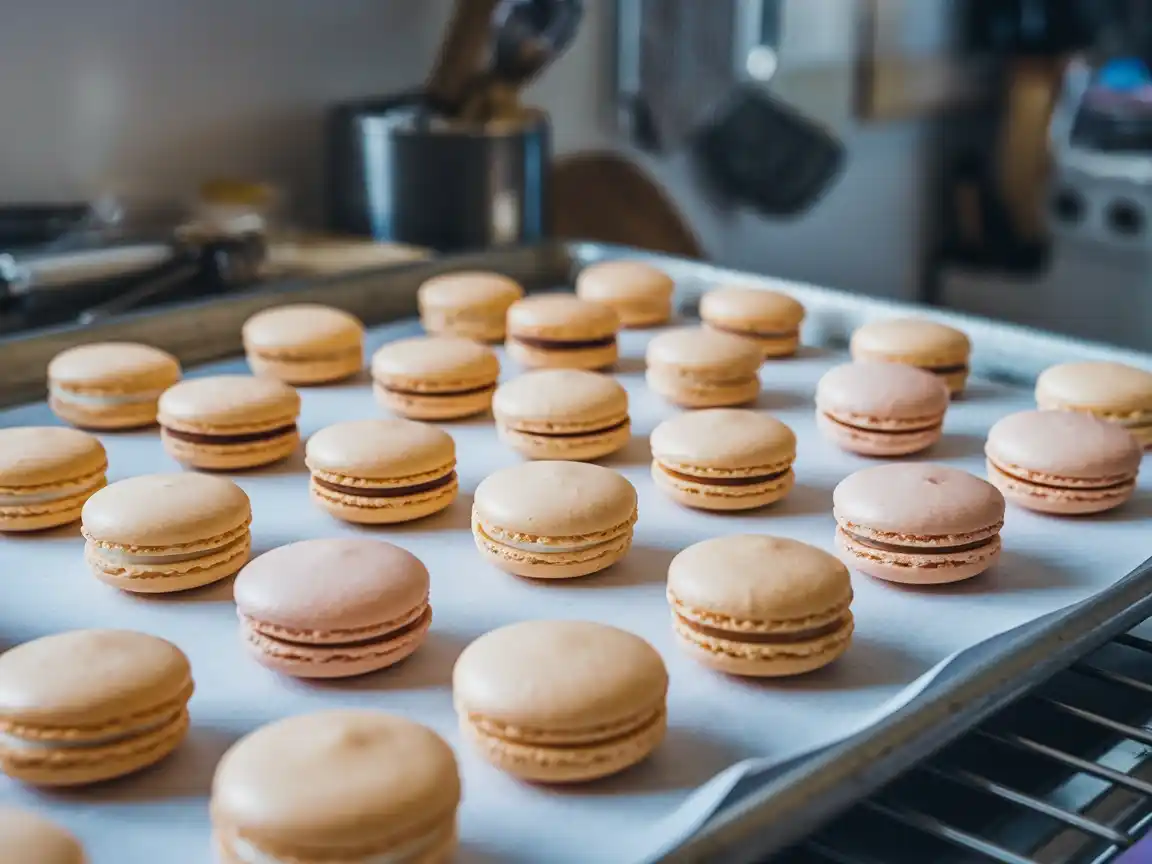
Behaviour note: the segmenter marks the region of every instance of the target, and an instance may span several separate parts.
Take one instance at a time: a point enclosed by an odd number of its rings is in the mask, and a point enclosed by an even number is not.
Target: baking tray
[[[467,496],[442,517],[375,534],[410,546],[430,563],[438,625],[447,633],[394,672],[322,688],[276,679],[241,657],[231,616],[217,606],[231,598],[226,584],[189,597],[143,600],[112,592],[85,575],[74,528],[42,538],[0,539],[0,641],[12,643],[75,626],[132,626],[169,636],[189,652],[200,687],[192,706],[195,728],[188,744],[158,769],[92,790],[41,796],[0,780],[0,800],[40,805],[90,839],[100,861],[137,864],[163,846],[169,864],[207,860],[204,797],[216,757],[239,735],[281,714],[354,703],[396,710],[424,719],[457,744],[445,674],[468,637],[520,617],[593,617],[637,630],[664,652],[672,673],[672,733],[654,760],[615,779],[562,793],[514,784],[460,751],[465,778],[461,861],[747,861],[785,845],[1054,669],[1149,614],[1150,573],[1141,533],[1152,508],[1152,483],[1143,482],[1136,500],[1118,513],[1087,521],[1061,521],[1013,511],[1005,528],[1006,562],[985,577],[941,591],[910,591],[857,579],[858,637],[850,654],[827,670],[789,682],[737,682],[692,666],[672,646],[660,584],[668,559],[683,545],[713,534],[752,531],[783,534],[831,547],[830,486],[850,471],[870,463],[825,445],[814,432],[810,397],[818,374],[839,360],[850,332],[866,320],[910,312],[907,307],[810,286],[785,284],[809,310],[802,356],[765,367],[766,392],[758,404],[789,422],[801,436],[797,491],[778,507],[742,516],[687,513],[656,496],[646,478],[647,448],[642,439],[609,460],[641,489],[641,515],[634,554],[603,576],[559,586],[535,586],[488,571],[475,558],[467,528]],[[85,330],[63,329],[0,342],[0,406],[43,398],[44,368],[54,352],[82,341],[135,338],[172,350],[189,366],[232,357],[211,369],[238,368],[240,323],[261,307],[317,299],[347,308],[375,326],[370,345],[414,331],[415,288],[433,273],[470,268],[500,269],[536,290],[567,284],[574,269],[600,258],[638,256],[654,259],[677,279],[679,307],[689,316],[702,289],[719,283],[780,284],[757,276],[595,244],[552,245],[409,264],[377,272],[273,285],[259,291],[130,316]],[[915,310],[963,328],[973,338],[975,379],[969,395],[950,410],[946,440],[926,457],[981,471],[980,445],[988,425],[1004,413],[1031,405],[1030,383],[1050,363],[1076,359],[1112,359],[1152,368],[1152,358],[973,318]],[[301,537],[353,532],[308,508],[299,461],[236,477],[254,497],[256,551]],[[304,433],[339,419],[377,414],[364,381],[305,391]],[[494,443],[490,423],[477,421],[448,426],[461,444],[461,479],[465,494],[490,470],[517,460]],[[672,412],[642,386],[643,333],[625,333],[620,378],[630,390],[638,435]],[[175,468],[159,450],[154,431],[103,437],[112,454],[113,476]],[[47,421],[42,402],[0,413],[0,425]],[[475,583],[488,593],[472,598]]]

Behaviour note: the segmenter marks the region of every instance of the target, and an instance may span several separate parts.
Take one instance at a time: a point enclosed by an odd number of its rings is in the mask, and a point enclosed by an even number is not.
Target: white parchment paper
[[[149,771],[93,788],[39,793],[0,776],[0,803],[35,807],[72,828],[87,844],[95,864],[190,864],[210,861],[207,801],[215,763],[230,744],[258,726],[287,715],[346,706],[395,711],[431,726],[457,747],[466,790],[460,817],[463,862],[605,862],[642,860],[701,823],[741,777],[841,738],[909,699],[957,652],[1084,598],[1118,580],[1146,557],[1152,499],[1146,478],[1135,501],[1112,515],[1063,521],[1011,509],[1005,527],[1003,560],[992,573],[952,587],[905,589],[854,574],[856,634],[851,650],[832,667],[794,680],[762,682],[731,679],[697,667],[677,652],[668,622],[663,583],[671,557],[690,544],[717,535],[751,532],[781,534],[832,550],[831,491],[844,476],[873,462],[841,452],[817,435],[811,399],[819,376],[843,357],[813,349],[763,368],[764,393],[755,407],[784,419],[798,434],[797,486],[785,503],[747,515],[713,515],[682,510],[658,494],[649,478],[648,433],[676,411],[643,387],[644,333],[625,333],[619,375],[631,395],[634,437],[627,449],[603,462],[625,474],[639,489],[640,515],[633,550],[624,562],[598,576],[560,583],[532,583],[502,574],[480,561],[469,533],[470,494],[485,475],[520,458],[499,443],[489,418],[445,424],[459,447],[460,498],[448,511],[418,523],[368,531],[338,523],[310,506],[302,456],[268,469],[232,475],[253,499],[255,553],[299,539],[366,533],[400,544],[422,558],[431,570],[434,622],[427,642],[412,658],[390,671],[341,682],[307,683],[276,676],[244,656],[238,637],[230,582],[183,594],[156,597],[125,595],[101,584],[86,571],[77,527],[37,535],[0,537],[0,648],[75,627],[125,627],[153,633],[175,642],[190,656],[196,684],[190,737],[174,756]],[[671,671],[670,728],[666,743],[650,761],[613,779],[580,787],[552,789],[521,784],[489,768],[461,746],[449,692],[452,666],[464,645],[490,629],[519,620],[544,617],[591,619],[630,629],[653,642]],[[945,440],[922,457],[984,474],[982,447],[988,426],[1006,413],[1031,407],[1031,393],[977,381],[949,411]],[[380,416],[365,378],[343,385],[303,390],[302,432],[306,435],[337,421]],[[110,480],[180,469],[162,452],[156,431],[101,435],[110,456]],[[56,423],[42,403],[0,413],[0,426]],[[410,323],[374,330],[368,347],[419,331]],[[193,376],[244,369],[238,361],[193,370]]]

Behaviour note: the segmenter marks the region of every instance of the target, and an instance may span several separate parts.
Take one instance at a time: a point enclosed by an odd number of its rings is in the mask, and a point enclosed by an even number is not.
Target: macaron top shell
[[[625,417],[628,411],[628,396],[624,388],[612,377],[594,372],[571,369],[545,369],[528,372],[500,386],[493,399],[493,412],[499,418],[529,422],[547,423],[551,421],[579,420],[588,422]]]
[[[871,356],[880,356],[888,358],[905,358],[924,363],[940,363],[963,362],[968,356],[971,346],[967,335],[957,329],[927,319],[902,318],[870,322],[857,329],[852,335],[851,346],[853,353],[859,352]]]
[[[687,327],[670,330],[658,335],[649,342],[646,354],[648,364],[671,366],[694,370],[719,370],[733,378],[756,374],[763,360],[762,350],[753,341],[742,337],[702,327]]]
[[[567,294],[552,294],[528,297],[517,302],[508,310],[507,325],[509,332],[517,336],[548,339],[590,340],[614,337],[620,328],[620,321],[617,313],[610,306],[586,300]]]
[[[904,364],[864,361],[840,365],[827,372],[819,381],[816,392],[816,404],[820,410],[834,414],[899,420],[932,417],[945,414],[950,402],[950,396],[947,386],[940,377],[922,369]]]
[[[1009,468],[1014,467],[1054,477],[1094,480],[1105,478],[1126,478],[1136,473],[1141,465],[1143,450],[1134,437],[1124,428],[1087,414],[1056,410],[1019,412],[1001,419],[990,429],[985,452],[998,466]]]
[[[82,529],[85,537],[95,542],[133,547],[163,547],[198,543],[245,526],[251,519],[250,501],[245,492],[232,481],[220,476],[196,473],[175,473],[137,476],[116,482],[100,490],[87,500],[82,511]]]
[[[188,658],[176,646],[158,637],[127,630],[76,630],[45,637],[14,647],[0,656],[0,720],[50,726],[93,726],[139,714],[190,695],[192,682]]]
[[[651,433],[650,444],[654,458],[666,464],[730,470],[759,468],[793,460],[796,454],[796,436],[788,426],[770,415],[749,410],[720,408],[684,413],[663,422]]]
[[[640,637],[611,626],[583,621],[528,621],[509,625],[485,634],[464,649],[453,670],[453,695],[458,709],[497,723],[541,727],[547,730],[575,730],[627,720],[642,711],[663,705],[669,679],[659,653]]]
[[[83,864],[86,860],[84,852],[76,838],[63,828],[32,812],[0,806],[0,861],[4,864]]]
[[[1036,388],[1037,401],[1045,408],[1076,408],[1089,409],[1098,408],[1109,413],[1139,412],[1152,410],[1152,372],[1115,362],[1081,362],[1057,365],[1045,370],[1038,378]]]
[[[750,630],[758,624],[795,622],[810,627],[809,618],[843,610],[853,598],[849,571],[834,555],[799,541],[763,535],[736,535],[714,538],[689,546],[672,559],[668,573],[668,592],[703,621],[711,614],[722,617],[729,628],[731,619],[747,623]]]
[[[632,520],[636,511],[637,493],[631,483],[616,471],[594,464],[563,461],[537,461],[504,468],[490,475],[481,482],[475,491],[474,508],[479,516],[505,533],[556,538],[595,534],[615,528]]]
[[[349,630],[378,626],[390,619],[398,619],[425,604],[429,589],[429,575],[425,566],[412,554],[390,543],[364,538],[333,538],[301,541],[278,547],[252,560],[238,574],[233,592],[239,612],[265,623],[296,630]],[[326,578],[326,574],[336,574],[336,578]]]
[[[311,470],[368,480],[388,480],[434,473],[439,475],[451,470],[455,460],[455,443],[451,436],[436,426],[406,419],[397,418],[342,422],[322,429],[310,438],[306,445],[306,465]]]
[[[670,299],[675,287],[674,281],[668,274],[656,267],[641,261],[625,261],[605,261],[585,268],[579,274],[576,281],[577,290],[583,299],[598,301],[625,300]]]
[[[196,433],[214,427],[225,434],[245,428],[279,424],[290,425],[295,423],[300,411],[300,397],[294,388],[276,379],[243,375],[221,375],[186,380],[166,390],[160,398],[158,409],[159,421],[164,427]]]
[[[435,732],[408,720],[380,712],[346,710],[297,715],[268,724],[235,743],[222,757],[213,779],[212,806],[213,819],[228,826],[269,853],[309,857],[346,850],[361,852],[373,846],[413,840],[452,817],[461,795],[457,764],[451,748]]]
[[[462,387],[495,381],[500,371],[499,362],[494,352],[485,345],[466,338],[439,336],[420,336],[389,343],[376,350],[371,363],[373,378],[384,383],[416,388],[432,384],[442,387],[458,384]]]
[[[805,316],[805,310],[802,304],[788,295],[780,292],[750,287],[734,286],[714,289],[705,293],[701,298],[700,316],[711,323],[741,331],[769,333],[774,332],[787,333],[798,329]]]
[[[501,274],[477,271],[462,271],[433,277],[422,284],[418,292],[419,304],[424,307],[447,307],[489,305],[506,308],[523,296],[523,289],[517,282]]]
[[[838,522],[847,522],[869,530],[895,534],[940,537],[998,531],[1005,514],[1005,501],[1001,492],[988,482],[964,471],[946,466],[923,463],[901,463],[876,466],[858,471],[844,479],[833,491],[833,509]]]
[[[103,472],[107,467],[106,453],[98,439],[82,431],[61,427],[14,427],[0,430],[0,488],[32,486],[55,483]]]
[[[104,342],[78,346],[64,351],[54,357],[47,368],[50,381],[66,385],[80,393],[86,388],[105,392],[112,390],[164,389],[176,383],[181,376],[181,367],[176,358],[167,352],[144,344],[124,342]]]
[[[289,351],[304,347],[310,351],[336,351],[360,348],[364,327],[358,318],[342,310],[320,304],[305,303],[280,306],[262,311],[249,318],[243,325],[242,335],[245,345],[254,348],[273,351]]]

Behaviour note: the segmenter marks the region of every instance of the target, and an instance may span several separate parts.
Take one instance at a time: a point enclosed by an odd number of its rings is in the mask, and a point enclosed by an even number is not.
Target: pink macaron
[[[835,367],[821,378],[816,389],[817,424],[825,436],[844,450],[866,456],[889,457],[902,456],[922,451],[940,440],[945,415],[950,401],[948,388],[941,378],[927,371],[905,364],[878,362],[856,362]]]
[[[1067,515],[1099,513],[1120,506],[1133,495],[1143,453],[1140,443],[1125,427],[1087,414],[1057,410],[1020,412],[1001,419],[990,430],[986,446],[988,478],[1013,504],[1044,513]]]
[[[833,492],[833,511],[837,523],[836,544],[844,564],[861,572],[886,581],[915,584],[941,584],[972,578],[996,564],[1001,550],[1000,531],[1004,521],[1005,498],[995,486],[960,469],[924,463],[892,463],[858,471],[843,480]]]
[[[256,659],[270,669],[300,678],[333,678],[359,675],[389,667],[412,654],[423,641],[431,623],[428,571],[418,558],[393,544],[366,538],[333,538],[302,541],[279,547],[252,560],[236,578],[234,593],[244,641]]]

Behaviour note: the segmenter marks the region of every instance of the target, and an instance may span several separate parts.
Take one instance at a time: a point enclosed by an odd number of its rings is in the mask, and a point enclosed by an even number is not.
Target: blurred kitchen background
[[[620,241],[706,258],[724,265],[880,296],[939,304],[1142,348],[1152,348],[1152,77],[1152,4],[1139,0],[597,0],[574,3],[425,0],[198,0],[43,0],[7,8],[0,34],[0,100],[7,118],[0,142],[0,247],[13,254],[0,260],[0,331],[51,322],[84,306],[109,315],[179,290],[228,290],[251,279],[407,255],[412,245],[459,247],[533,240],[542,233]],[[477,98],[474,79],[491,84],[500,35],[492,17],[519,5],[511,36],[528,34],[504,59],[527,64],[521,97],[490,88]],[[56,291],[75,277],[52,260],[108,243],[132,248],[117,258],[85,259],[81,295]],[[451,138],[457,119],[413,120],[422,111],[473,113],[462,142],[413,149],[396,134]],[[413,195],[396,176],[435,185],[453,211],[390,200]],[[441,105],[415,95],[436,71],[459,79]],[[376,232],[404,242],[368,253],[348,235]],[[269,228],[294,240],[255,250]],[[471,220],[437,235],[440,219]],[[562,19],[567,6],[583,7],[579,21]]]

